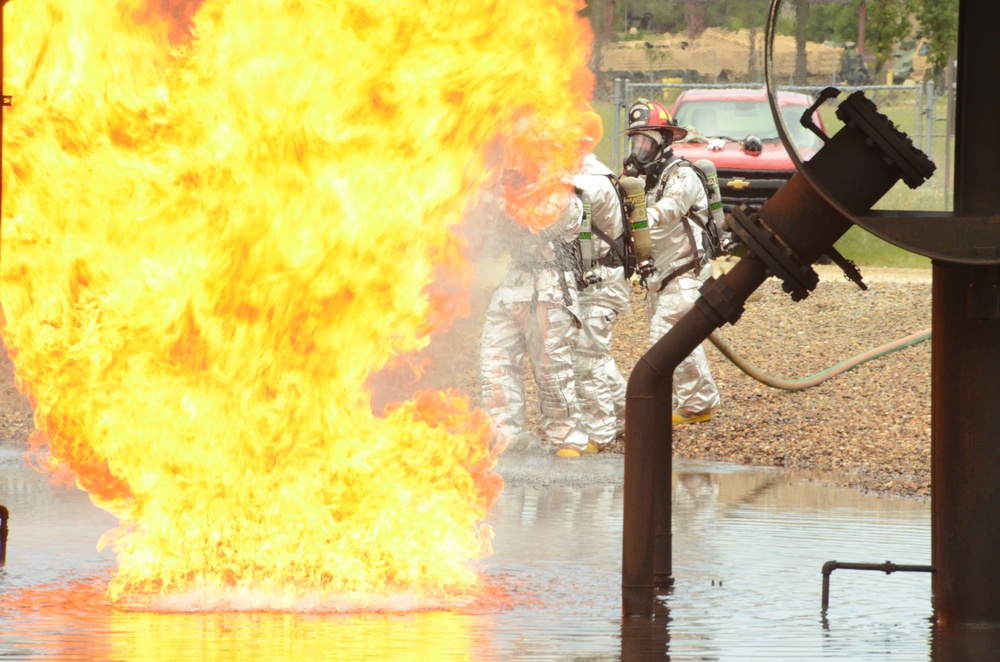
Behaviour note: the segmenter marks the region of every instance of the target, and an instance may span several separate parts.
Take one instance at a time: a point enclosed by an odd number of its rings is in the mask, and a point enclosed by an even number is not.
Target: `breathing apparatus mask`
[[[651,130],[646,130],[629,134],[628,154],[623,163],[623,172],[625,176],[634,176],[656,174],[656,166],[664,161],[672,152],[669,148],[671,137],[670,133]]]

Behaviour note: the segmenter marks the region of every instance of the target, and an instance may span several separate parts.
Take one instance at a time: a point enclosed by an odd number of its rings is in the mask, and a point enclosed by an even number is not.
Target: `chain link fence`
[[[948,188],[951,177],[951,165],[953,156],[954,88],[949,76],[941,92],[935,89],[934,81],[927,81],[917,85],[888,85],[836,86],[843,92],[838,99],[827,100],[826,105],[836,106],[846,95],[856,91],[862,91],[903,131],[908,134],[915,145],[937,163]],[[625,117],[628,107],[639,97],[658,101],[671,108],[677,97],[686,89],[761,89],[762,84],[704,83],[656,83],[633,81],[627,78],[615,78],[611,92],[612,114],[610,159],[612,164],[621,164],[623,158]],[[780,84],[779,90],[801,92],[816,98],[825,86]]]

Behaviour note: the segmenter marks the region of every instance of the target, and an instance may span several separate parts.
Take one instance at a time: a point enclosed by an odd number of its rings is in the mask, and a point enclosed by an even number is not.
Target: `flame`
[[[255,606],[309,600],[341,609],[376,608],[404,595],[416,606],[464,595],[480,586],[474,562],[490,554],[490,530],[481,522],[501,490],[487,418],[456,391],[426,392],[374,416],[368,377],[426,345],[429,334],[462,313],[472,273],[462,217],[505,164],[529,168],[535,177],[514,211],[533,229],[553,222],[569,173],[594,138],[588,101],[594,81],[585,67],[592,38],[578,0],[432,2],[425,0],[311,2],[298,0],[117,1],[35,0],[11,2],[4,10],[5,92],[14,98],[5,115],[3,154],[2,332],[22,387],[32,398],[38,432],[32,439],[41,469],[72,478],[122,523],[105,537],[118,556],[108,598],[133,604],[170,594],[210,608],[236,608],[235,595],[254,595]]]
[[[187,613],[122,610],[107,602],[101,577],[58,585],[45,584],[35,588],[6,590],[0,597],[0,610],[5,626],[5,653],[30,650],[32,657],[50,659],[125,660],[228,660],[237,659],[326,660],[362,660],[367,659],[426,660],[432,650],[436,659],[459,660],[493,659],[496,645],[491,636],[491,612],[510,606],[492,596],[469,611],[439,610],[400,614],[338,614],[327,617],[298,613]]]

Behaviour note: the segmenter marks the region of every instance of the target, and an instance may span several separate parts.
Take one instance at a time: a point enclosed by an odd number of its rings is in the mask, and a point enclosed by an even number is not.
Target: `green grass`
[[[921,268],[931,268],[930,259],[902,249],[888,243],[878,238],[857,226],[853,226],[835,245],[837,251],[860,267]]]
[[[614,104],[612,100],[592,100],[591,105],[596,112],[601,116],[604,132],[603,136],[600,142],[595,146],[594,153],[600,161],[617,173],[621,168],[621,163],[614,163],[612,158],[614,115],[613,116]]]
[[[909,268],[931,268],[930,259],[892,245],[855,226],[836,244],[836,250],[859,266]],[[943,177],[942,168],[946,146],[944,138],[936,138],[932,146],[932,151],[939,164],[935,175],[915,191],[899,181],[874,207],[880,210],[903,210],[944,211],[950,209],[950,194]],[[916,115],[912,104],[902,103],[881,103],[878,108],[902,131],[913,136]],[[827,103],[820,110],[829,135],[834,134],[844,126],[835,115],[835,106]]]

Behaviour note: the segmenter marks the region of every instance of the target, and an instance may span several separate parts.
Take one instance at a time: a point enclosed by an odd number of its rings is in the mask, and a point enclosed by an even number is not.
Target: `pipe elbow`
[[[702,311],[697,306],[692,308],[641,357],[633,369],[627,384],[626,398],[638,398],[662,395],[664,388],[669,392],[672,388],[673,373],[679,364],[704,340],[711,334],[715,326],[708,321]]]
[[[626,399],[643,398],[652,397],[663,390],[672,388],[672,374],[675,367],[663,366],[650,361],[647,354],[641,357],[633,368],[626,385]]]

